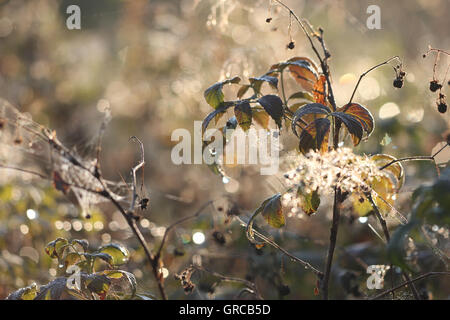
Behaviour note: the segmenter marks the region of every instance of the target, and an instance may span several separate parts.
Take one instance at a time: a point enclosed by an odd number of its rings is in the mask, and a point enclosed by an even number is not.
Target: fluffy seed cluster
[[[284,194],[283,200],[284,204],[297,207],[299,200],[297,195],[297,191],[300,186],[305,193],[316,191],[322,194],[333,194],[335,186],[339,188],[344,192],[355,193],[364,193],[370,190],[370,186],[373,180],[383,177],[387,177],[387,174],[379,170],[377,164],[367,156],[362,156],[354,154],[350,148],[339,148],[338,149],[323,153],[312,151],[305,155],[297,158],[296,163],[293,164],[294,168],[285,173],[284,176],[286,185],[291,191]]]

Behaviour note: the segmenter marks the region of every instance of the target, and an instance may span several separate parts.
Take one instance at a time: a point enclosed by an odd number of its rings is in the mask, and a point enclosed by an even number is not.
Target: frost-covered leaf
[[[111,256],[112,258],[112,265],[121,265],[127,263],[129,259],[129,253],[127,249],[122,245],[114,243],[110,243],[103,246],[99,248],[98,252],[101,253],[105,253]]]

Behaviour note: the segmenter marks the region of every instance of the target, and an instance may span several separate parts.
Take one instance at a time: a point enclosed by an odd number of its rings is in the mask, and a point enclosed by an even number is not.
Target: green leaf
[[[279,193],[268,199],[263,203],[262,214],[266,221],[269,225],[275,228],[280,228],[285,225],[285,218],[282,211],[281,195]]]
[[[232,103],[231,105],[227,104],[225,104],[223,105],[206,116],[202,123],[202,133],[203,135],[209,125],[210,121],[214,118],[220,114],[221,115],[223,115],[230,106],[232,106]]]
[[[224,95],[222,90],[224,85],[226,84],[233,83],[239,83],[241,79],[239,77],[235,77],[233,78],[224,80],[224,81],[216,83],[205,90],[204,95],[205,99],[209,105],[210,105],[215,109],[219,108],[220,106],[224,101]]]
[[[87,287],[90,291],[99,295],[102,300],[105,299],[106,296],[110,288],[111,282],[111,280],[105,275],[101,272],[99,273],[91,274],[87,275],[85,282],[87,286]]]
[[[314,214],[317,210],[320,204],[320,198],[318,193],[317,190],[316,190],[312,192],[306,192],[304,187],[300,186],[297,191],[297,194],[300,199],[300,206],[304,213],[308,215],[310,215]]]
[[[97,252],[95,253],[85,253],[84,255],[92,259],[96,259],[96,258],[100,259],[104,261],[110,265],[115,265],[113,257],[108,253],[102,252]]]
[[[264,82],[270,83],[268,84],[275,89],[279,88],[278,87],[278,78],[272,76],[266,75],[262,75],[264,76],[249,78],[249,82],[250,81],[252,87],[254,88],[255,92],[260,93],[261,87]]]
[[[293,112],[294,113],[299,109],[307,104],[307,102],[298,102],[300,103],[295,103],[287,107]]]
[[[67,285],[66,287],[67,279],[62,277],[61,278],[57,278],[46,285],[40,287],[39,291],[40,292],[36,295],[35,300],[59,300],[64,299],[63,293],[67,290],[68,290]]]
[[[224,95],[222,90],[223,84],[221,83],[217,83],[205,90],[204,95],[206,102],[215,109],[216,109],[220,106],[223,101],[224,103]]]
[[[89,246],[89,242],[88,241],[83,239],[81,240],[77,239],[75,239],[71,241],[71,243],[72,245],[77,244],[81,246],[83,249],[85,253],[87,251]]]
[[[99,248],[98,253],[105,253],[111,256],[112,258],[112,265],[121,265],[127,263],[129,259],[129,253],[127,249],[123,246],[119,244],[114,243],[110,243]]]
[[[242,98],[251,86],[252,85],[242,85],[238,91],[237,93],[237,97],[240,99]]]
[[[240,127],[245,131],[247,131],[250,127],[252,123],[252,111],[250,105],[247,101],[242,101],[244,102],[239,103],[234,109],[235,116]]]
[[[106,270],[102,272],[97,274],[103,275],[107,277],[110,281],[110,290],[108,291],[108,295],[119,297],[123,299],[130,299],[136,294],[137,284],[135,276],[132,273],[121,270]]]
[[[18,289],[18,290],[13,292],[6,297],[6,300],[32,300],[36,297],[37,293],[37,287],[36,283],[34,283],[29,286],[22,288]]]
[[[282,101],[278,96],[274,95],[268,95],[261,97],[258,101],[263,107],[270,116],[276,123],[279,128],[283,127],[282,126],[282,122],[281,122],[283,114],[283,105]]]
[[[64,250],[68,244],[68,240],[64,238],[58,238],[48,243],[45,248],[45,252],[52,258],[57,258],[62,257],[62,254]]]
[[[279,193],[263,201],[259,207],[255,210],[250,219],[247,225],[246,231],[246,235],[248,239],[252,244],[259,245],[263,244],[264,242],[261,243],[255,240],[254,236],[253,225],[254,220],[259,214],[263,213],[266,220],[271,226],[279,228],[284,225],[285,221],[281,206],[281,196]]]
[[[314,98],[313,95],[307,92],[301,91],[300,91],[291,95],[288,99],[288,101],[294,99],[303,99],[308,100],[312,102],[314,102]]]
[[[256,121],[256,123],[257,123],[265,129],[268,129],[269,121],[270,118],[267,112],[263,110],[259,110],[254,108],[252,110],[252,119]]]
[[[76,252],[70,252],[66,254],[64,258],[64,263],[66,268],[77,263],[82,260],[81,259],[80,254]]]
[[[387,252],[389,260],[395,265],[407,271],[414,272],[414,270],[406,263],[405,256],[406,256],[405,249],[404,241],[408,234],[414,229],[419,226],[418,220],[412,219],[410,222],[397,228],[390,240],[387,247]]]
[[[403,165],[399,162],[395,162],[382,170],[392,174],[391,179],[395,186],[397,193],[403,185],[405,180],[405,177]],[[377,154],[372,156],[371,155],[371,160],[375,161],[379,168],[380,168],[398,159],[388,154]]]

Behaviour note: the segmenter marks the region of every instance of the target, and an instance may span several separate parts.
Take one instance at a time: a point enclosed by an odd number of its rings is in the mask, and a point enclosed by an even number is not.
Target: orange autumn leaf
[[[317,103],[325,104],[325,87],[326,77],[323,75],[321,75],[314,85],[313,91],[314,101]]]

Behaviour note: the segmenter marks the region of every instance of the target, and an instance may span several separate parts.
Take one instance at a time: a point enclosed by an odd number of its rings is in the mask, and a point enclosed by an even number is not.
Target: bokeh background
[[[276,178],[260,176],[257,167],[227,168],[233,180],[226,184],[205,165],[174,165],[170,159],[172,130],[184,127],[193,133],[193,121],[203,119],[212,109],[203,99],[203,91],[218,80],[237,75],[243,79],[264,74],[272,64],[297,56],[314,57],[306,39],[296,24],[292,24],[291,35],[296,47],[289,51],[289,13],[269,1],[233,0],[132,0],[60,1],[54,0],[4,1],[0,2],[0,96],[21,111],[31,114],[35,121],[56,130],[61,141],[85,155],[90,151],[102,119],[101,110],[110,106],[113,117],[105,132],[101,161],[104,174],[108,179],[120,181],[140,158],[136,145],[128,141],[130,136],[138,136],[145,145],[145,193],[150,199],[149,209],[142,211],[141,228],[151,247],[157,246],[166,227],[178,219],[194,213],[206,201],[219,199],[197,218],[178,227],[172,233],[164,254],[165,282],[170,299],[235,298],[240,289],[237,285],[223,284],[212,290],[213,276],[195,277],[198,290],[187,296],[174,276],[194,261],[224,275],[250,279],[256,282],[265,298],[314,299],[315,276],[270,247],[257,249],[246,240],[244,229],[236,222],[229,222],[225,213],[232,199],[244,219],[268,196],[277,190]],[[446,138],[450,122],[449,113],[439,113],[435,104],[436,95],[427,90],[433,74],[434,56],[422,57],[430,45],[444,50],[450,48],[449,21],[450,2],[444,0],[390,1],[322,1],[285,0],[286,4],[316,27],[322,26],[331,55],[331,69],[337,102],[341,105],[347,101],[360,74],[372,66],[394,55],[401,56],[407,75],[403,89],[393,88],[394,73],[391,67],[380,68],[363,79],[355,100],[371,109],[376,121],[376,128],[370,139],[356,148],[357,153],[388,153],[398,157],[429,154]],[[55,264],[44,253],[45,244],[57,237],[88,239],[93,247],[112,241],[122,243],[130,249],[131,258],[125,269],[136,274],[140,292],[157,295],[156,286],[142,252],[120,214],[108,206],[92,208],[91,219],[83,218],[80,210],[47,182],[0,168],[0,299],[14,290],[34,282],[45,284],[56,276]],[[370,229],[366,220],[358,220],[349,208],[342,219],[330,296],[338,298],[352,298],[350,280],[361,284],[360,292],[370,294],[364,285],[367,276],[358,259],[367,264],[385,264],[384,245]],[[325,201],[313,217],[288,217],[287,226],[280,230],[271,229],[261,219],[256,225],[294,254],[322,268],[325,260],[331,212]],[[436,178],[436,171],[431,162],[406,163],[406,183],[397,203],[398,209],[407,216],[412,190]],[[449,280],[427,280],[426,292],[436,298],[449,298]],[[81,30],[67,30],[66,25],[66,7],[75,3],[81,7]],[[366,28],[367,6],[377,3],[381,9],[381,31]],[[441,80],[450,61],[443,55],[437,67],[437,74]],[[450,157],[447,150],[437,159],[445,166]],[[226,87],[225,96],[235,99],[235,88]],[[289,79],[287,91],[295,93],[297,84]],[[439,260],[429,267],[443,268]]]

